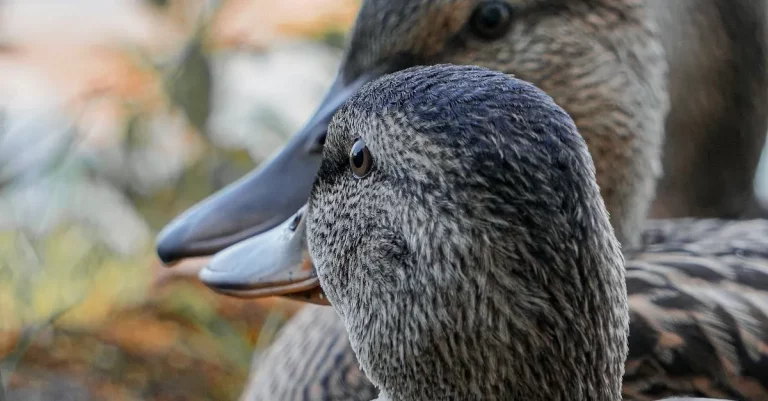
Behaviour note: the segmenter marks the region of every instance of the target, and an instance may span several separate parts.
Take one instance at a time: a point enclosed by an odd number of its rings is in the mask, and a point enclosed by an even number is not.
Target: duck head
[[[623,259],[595,181],[594,167],[584,141],[570,118],[551,98],[532,85],[480,67],[442,65],[404,70],[367,85],[341,108],[330,124],[322,163],[310,195],[305,222],[310,254],[316,265],[319,282],[347,328],[352,346],[366,375],[381,389],[383,398],[392,401],[485,399],[490,400],[621,400],[621,380],[627,345],[628,314]]]
[[[169,224],[159,236],[157,248],[159,256],[167,265],[188,257],[212,255],[230,246],[275,227],[288,219],[305,203],[319,166],[328,123],[338,108],[363,85],[383,75],[413,66],[445,63],[478,65],[504,72],[534,83],[552,96],[574,119],[596,160],[597,178],[618,237],[626,246],[634,243],[653,195],[660,154],[661,135],[666,107],[663,51],[656,38],[656,29],[648,14],[647,1],[639,0],[365,0],[361,7],[336,79],[316,113],[279,153],[257,170],[195,206]],[[295,269],[281,276],[292,276],[294,282],[310,279],[307,273]]]

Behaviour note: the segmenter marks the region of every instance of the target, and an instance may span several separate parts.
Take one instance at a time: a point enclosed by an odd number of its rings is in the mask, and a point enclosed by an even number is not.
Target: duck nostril
[[[290,224],[288,228],[290,231],[295,232],[301,220],[303,213],[297,213],[294,218],[292,222]]]
[[[326,141],[327,131],[326,129],[317,139],[312,147],[311,152],[314,153],[322,153],[323,148]]]

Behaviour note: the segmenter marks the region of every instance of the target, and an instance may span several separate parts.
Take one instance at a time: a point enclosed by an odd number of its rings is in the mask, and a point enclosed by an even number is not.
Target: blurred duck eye
[[[373,159],[371,154],[364,141],[358,138],[355,141],[350,151],[349,160],[351,170],[356,178],[363,178],[369,174],[373,166]]]
[[[475,9],[470,19],[470,26],[472,30],[476,35],[485,39],[496,39],[506,34],[511,23],[512,13],[509,5],[502,1],[484,1]]]

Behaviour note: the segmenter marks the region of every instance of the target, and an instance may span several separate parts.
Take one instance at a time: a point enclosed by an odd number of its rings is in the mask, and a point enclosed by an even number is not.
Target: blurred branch
[[[154,6],[161,8],[164,8],[168,6],[169,2],[169,0],[147,0],[148,2]]]
[[[336,28],[330,28],[323,33],[322,38],[322,42],[330,46],[339,50],[343,50],[346,46],[347,37],[346,36],[346,31]]]
[[[206,130],[206,124],[211,110],[211,100],[212,74],[208,58],[204,53],[202,35],[197,34],[183,50],[175,66],[165,74],[164,84],[171,100],[183,110],[190,123],[203,135]]]
[[[198,18],[195,28],[186,44],[181,50],[164,75],[165,88],[171,100],[182,109],[190,122],[201,134],[206,135],[206,125],[211,109],[212,72],[209,59],[205,51],[206,44],[211,18],[218,12],[222,2],[206,2],[207,7],[203,7]]]
[[[255,349],[264,349],[275,340],[275,337],[287,319],[285,311],[280,309],[271,309],[262,325],[261,329],[259,333]]]

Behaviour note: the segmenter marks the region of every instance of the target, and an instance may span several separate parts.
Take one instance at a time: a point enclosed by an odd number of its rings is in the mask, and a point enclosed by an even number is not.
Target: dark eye
[[[349,157],[350,167],[355,177],[362,178],[369,174],[373,166],[373,159],[370,152],[365,143],[362,139],[357,139],[352,146]]]
[[[501,1],[483,1],[474,11],[470,20],[470,27],[476,35],[485,39],[495,39],[504,35],[507,31],[510,25],[512,17],[512,13],[509,5]]]

